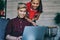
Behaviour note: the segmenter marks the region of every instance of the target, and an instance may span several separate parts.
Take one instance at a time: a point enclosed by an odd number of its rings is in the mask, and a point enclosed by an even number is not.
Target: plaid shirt
[[[15,18],[9,21],[9,22],[6,28],[6,35],[8,35],[8,34],[12,36],[16,36],[17,37],[22,35],[23,33],[23,29],[24,31],[25,26],[32,26],[32,24],[25,19],[23,18],[17,18],[19,17]]]

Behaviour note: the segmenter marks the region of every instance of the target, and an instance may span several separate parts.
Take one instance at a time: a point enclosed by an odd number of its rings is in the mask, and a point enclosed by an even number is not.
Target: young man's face
[[[26,14],[26,8],[20,8],[22,9],[18,9],[18,15],[20,18],[24,18]]]
[[[33,9],[37,9],[37,8],[39,5],[39,0],[32,0],[31,2],[31,6]]]

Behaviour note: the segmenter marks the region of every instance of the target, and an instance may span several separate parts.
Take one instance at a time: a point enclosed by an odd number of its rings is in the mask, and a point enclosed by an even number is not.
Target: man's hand
[[[22,40],[22,36],[20,36],[16,39],[18,40]]]
[[[18,40],[18,38],[14,36],[8,35],[6,37],[7,40]]]

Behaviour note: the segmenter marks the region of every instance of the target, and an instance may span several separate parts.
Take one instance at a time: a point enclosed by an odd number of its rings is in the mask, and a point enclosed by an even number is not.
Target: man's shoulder
[[[17,18],[12,18],[14,19],[10,19],[8,22],[8,25],[12,24],[13,26],[14,22],[15,24],[17,20],[15,19]]]
[[[18,19],[16,18],[14,18],[9,21],[14,21]]]

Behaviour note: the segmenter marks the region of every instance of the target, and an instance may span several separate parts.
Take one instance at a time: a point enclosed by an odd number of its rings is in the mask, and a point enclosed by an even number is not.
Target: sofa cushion
[[[8,21],[7,19],[0,18],[0,40],[3,40],[4,38],[5,33],[5,29],[7,25]]]

